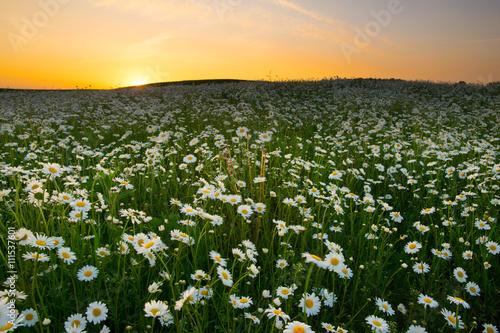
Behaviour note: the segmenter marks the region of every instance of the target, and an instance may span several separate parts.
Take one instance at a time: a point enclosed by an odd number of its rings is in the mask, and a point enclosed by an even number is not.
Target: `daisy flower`
[[[479,296],[481,290],[479,286],[476,283],[472,282],[468,282],[466,285],[466,290],[470,295],[475,296]]]
[[[218,266],[217,268],[217,272],[222,282],[225,286],[231,287],[233,283],[232,277],[230,272],[222,267],[223,266]]]
[[[168,306],[162,302],[153,300],[149,302],[145,303],[144,311],[146,312],[146,317],[160,317],[164,315],[168,310]]]
[[[420,294],[418,298],[418,303],[424,305],[424,307],[428,307],[426,306],[433,308],[437,307],[439,304],[439,303],[430,297],[426,295],[422,294]]]
[[[265,310],[264,312],[267,313],[267,317],[270,319],[276,317],[281,319],[286,323],[290,318],[288,315],[281,311],[281,307],[277,309],[271,306],[270,307],[270,308]]]
[[[332,333],[336,332],[335,327],[328,323],[322,322],[324,323],[321,323],[322,328],[323,328],[328,332]]]
[[[368,325],[370,325],[372,331],[376,331],[378,333],[385,333],[389,331],[389,326],[385,320],[379,317],[378,317],[371,315],[365,319]]]
[[[87,320],[92,323],[97,324],[105,320],[106,320],[107,316],[108,310],[105,304],[99,301],[97,301],[89,304],[86,312]]]
[[[457,328],[462,329],[464,328],[464,324],[460,316],[456,317],[454,313],[446,309],[442,309],[441,313],[444,317],[448,324],[450,326],[454,328],[459,327]]]
[[[27,260],[36,260],[42,262],[46,262],[50,261],[50,257],[43,253],[28,252],[24,254],[23,253],[23,258]]]
[[[51,240],[47,236],[39,234],[36,234],[28,239],[29,243],[30,246],[35,247],[41,249],[49,249],[53,248],[53,246]]]
[[[458,282],[464,283],[465,282],[466,282],[467,277],[468,277],[464,269],[460,267],[458,267],[454,269],[453,273]]]
[[[198,160],[197,159],[194,155],[190,154],[188,155],[186,155],[183,159],[184,162],[190,164],[190,163],[194,163]]]
[[[305,312],[307,316],[316,315],[319,313],[321,307],[321,303],[319,298],[314,294],[316,293],[309,294],[305,293],[301,299],[299,303],[299,307],[301,308],[303,312]]]
[[[404,251],[408,254],[413,254],[418,252],[422,247],[421,243],[420,243],[416,241],[412,241],[406,244]]]
[[[266,205],[262,203],[255,203],[253,206],[253,210],[257,213],[262,214],[266,211]]]
[[[474,259],[473,258],[473,252],[469,250],[467,250],[462,253],[462,255],[463,259],[468,260]]]
[[[337,272],[340,278],[346,279],[350,279],[353,275],[353,273],[351,269],[347,267],[344,267]]]
[[[430,208],[422,209],[420,213],[422,214],[420,215],[426,215],[431,214],[435,212],[435,208],[433,207]]]
[[[85,329],[87,322],[87,321],[83,315],[79,314],[74,314],[67,318],[67,319],[64,325],[66,329],[75,328],[80,328],[83,330]]]
[[[400,213],[396,212],[391,212],[390,215],[391,219],[395,222],[402,222],[403,220],[403,218]]]
[[[423,262],[419,262],[421,263],[415,263],[413,267],[414,272],[418,273],[419,274],[424,274],[429,272],[430,268],[431,267],[427,264]]]
[[[99,272],[99,271],[96,267],[89,265],[87,265],[83,267],[78,271],[77,276],[80,281],[90,281],[96,278]]]
[[[500,248],[498,243],[491,241],[490,241],[485,244],[485,245],[487,248],[488,252],[489,252],[494,255],[500,253]]]
[[[2,201],[4,197],[8,195],[11,191],[12,190],[4,190],[0,191],[0,201]]]
[[[254,324],[260,324],[260,318],[259,320],[256,316],[249,314],[251,313],[245,312],[244,314],[246,319],[248,319],[252,320]]]
[[[97,249],[96,252],[97,255],[102,258],[110,255],[110,251],[104,247],[101,247]]]
[[[282,287],[278,287],[276,291],[277,296],[282,298],[284,299],[288,299],[289,296],[293,295],[293,290],[289,288],[281,286]]]
[[[72,207],[74,211],[82,212],[85,211],[89,211],[92,207],[91,208],[91,204],[88,200],[84,199],[79,199],[75,200],[70,203],[70,207]]]
[[[391,305],[387,302],[386,301],[379,298],[376,298],[376,305],[378,306],[379,310],[389,315],[389,316],[393,316],[395,313],[395,311],[393,310]]]
[[[22,326],[26,326],[29,327],[33,326],[39,321],[38,316],[35,310],[31,308],[25,310],[20,313],[19,318],[23,318],[22,323],[21,321]]]
[[[72,264],[77,258],[76,259],[75,253],[73,253],[69,247],[62,247],[57,250],[58,257],[63,260],[65,264]]]
[[[447,298],[450,302],[450,303],[458,305],[462,305],[464,308],[469,309],[470,307],[470,305],[464,300],[458,297],[450,296],[447,297]]]
[[[405,306],[403,305],[405,304],[400,303],[397,308],[403,315],[406,314],[407,311]]]
[[[70,328],[66,328],[66,333],[86,333],[88,332],[83,329],[85,328],[79,327],[68,327]]]
[[[305,262],[308,263],[313,263],[317,265],[318,267],[322,268],[326,268],[326,264],[320,257],[306,252],[302,254],[302,257],[306,258]]]
[[[218,252],[212,251],[209,254],[211,259],[217,264],[218,264],[223,267],[226,267],[227,263],[226,259],[221,258],[221,256]]]
[[[242,215],[244,217],[249,217],[251,216],[253,212],[251,206],[247,205],[239,205],[237,209],[238,213]]]
[[[484,331],[483,329],[482,333],[497,333],[499,332],[496,326],[493,326],[495,325],[485,323],[486,324],[483,324]]]
[[[304,333],[313,333],[310,326],[301,322],[297,321],[295,321],[288,323],[285,327],[283,333],[299,333],[297,332]]]
[[[283,259],[278,259],[276,263],[276,267],[280,269],[283,269],[288,266],[288,262],[287,261]]]
[[[62,166],[56,163],[46,163],[48,164],[44,164],[44,166],[42,170],[43,173],[55,178],[61,176],[63,171]]]
[[[408,333],[427,333],[426,329],[425,328],[418,325],[411,325],[407,331],[405,332]]]

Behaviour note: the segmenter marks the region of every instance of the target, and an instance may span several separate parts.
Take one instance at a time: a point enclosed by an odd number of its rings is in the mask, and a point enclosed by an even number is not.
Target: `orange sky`
[[[107,88],[152,82],[218,78],[267,79],[270,72],[275,79],[306,79],[330,77],[366,77],[478,82],[500,81],[500,25],[496,17],[500,11],[500,1],[432,0],[411,1],[407,0],[363,0],[353,1],[331,0],[53,0],[0,0],[0,87],[21,88],[73,88],[77,87]]]

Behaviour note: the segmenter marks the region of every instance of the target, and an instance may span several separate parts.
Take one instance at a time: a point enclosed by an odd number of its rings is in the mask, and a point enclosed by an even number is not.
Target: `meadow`
[[[500,174],[500,86],[391,80],[327,79],[318,81],[230,82],[217,84],[150,86],[114,90],[34,91],[0,91],[0,211],[1,255],[0,332],[339,332],[497,332],[500,324],[499,240]]]

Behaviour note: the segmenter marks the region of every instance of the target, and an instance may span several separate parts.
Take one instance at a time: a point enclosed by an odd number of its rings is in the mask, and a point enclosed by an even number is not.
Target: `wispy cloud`
[[[500,38],[493,38],[489,39],[484,39],[470,40],[466,42],[468,43],[477,43],[494,42],[499,42],[500,40]]]
[[[299,5],[293,2],[286,0],[274,0],[274,2],[286,8],[288,8],[307,16],[315,20],[324,22],[332,24],[332,23],[336,23],[336,21],[329,17],[327,17],[315,12],[302,7]]]
[[[87,0],[95,6],[100,7],[113,7],[125,11],[133,11],[140,15],[159,21],[170,20],[177,18],[194,18],[199,19],[207,16],[208,12],[213,10],[212,2],[208,0],[171,0],[167,1],[151,0]]]

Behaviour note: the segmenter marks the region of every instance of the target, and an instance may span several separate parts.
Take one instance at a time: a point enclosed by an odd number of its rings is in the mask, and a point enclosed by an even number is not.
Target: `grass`
[[[498,207],[500,203],[499,118],[497,85],[484,86],[391,80],[338,80],[275,82],[221,82],[215,84],[153,86],[105,91],[3,91],[0,106],[2,113],[0,132],[0,230],[3,235],[0,280],[7,283],[0,310],[0,331],[75,332],[278,332],[283,331],[363,332],[377,329],[381,332],[496,332],[499,322]],[[7,316],[11,299],[17,310],[11,318]],[[426,305],[424,297],[438,306]]]

